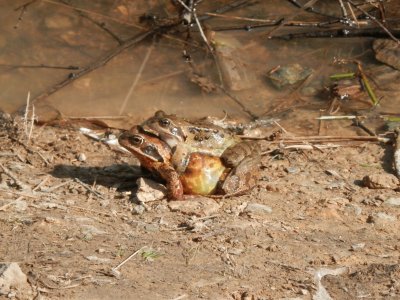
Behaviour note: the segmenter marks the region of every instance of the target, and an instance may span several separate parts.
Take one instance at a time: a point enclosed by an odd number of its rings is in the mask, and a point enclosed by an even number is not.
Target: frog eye
[[[137,146],[141,145],[144,141],[144,139],[140,136],[134,135],[129,138],[131,139],[129,139],[132,144]]]
[[[161,119],[159,121],[160,126],[164,127],[165,128],[169,126],[170,124],[170,120],[165,118]]]

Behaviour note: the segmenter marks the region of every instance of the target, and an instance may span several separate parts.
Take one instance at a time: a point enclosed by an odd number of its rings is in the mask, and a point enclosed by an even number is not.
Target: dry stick
[[[35,109],[33,104],[32,106],[32,110],[31,119],[29,132],[28,137],[27,143],[29,143],[29,141],[30,141],[33,130],[35,117]]]
[[[47,182],[50,177],[48,176],[46,176],[40,183],[35,186],[32,190],[34,192],[40,188],[43,184]]]
[[[30,190],[30,187],[26,184],[22,182],[9,170],[0,163],[0,167],[3,169],[3,173],[10,177],[20,189],[25,190]]]
[[[9,207],[15,203],[21,200],[22,198],[23,200],[23,196],[21,196],[16,199],[0,207],[0,211],[4,211]]]
[[[320,0],[311,0],[301,7],[300,12],[297,12],[286,18],[282,18],[280,24],[269,32],[268,34],[268,38],[272,38],[272,33],[273,33],[283,27],[288,21],[284,20],[287,19],[292,19],[297,16],[303,11],[304,11],[309,8],[317,2]]]
[[[394,163],[396,172],[396,176],[400,179],[400,128],[396,128],[395,131],[395,144],[394,159]]]
[[[395,41],[400,44],[400,40],[397,39],[389,30],[389,29],[373,16],[363,9],[357,6],[353,1],[349,0],[347,0],[353,7],[360,11],[367,16],[372,20],[380,27]]]
[[[80,180],[81,179],[75,178],[75,181],[78,183],[90,192],[94,194],[96,196],[103,200],[105,200],[104,196],[100,193],[92,189],[92,187],[85,183]]]
[[[121,106],[119,111],[119,115],[123,115],[122,114],[125,109],[129,99],[131,96],[142,74],[145,67],[152,52],[154,48],[154,39],[153,42],[149,48],[145,56],[133,82]]]
[[[39,197],[37,196],[32,194],[28,194],[14,191],[10,190],[8,190],[0,189],[0,192],[9,193],[24,197],[29,198],[37,199]]]
[[[204,13],[204,15],[215,17],[230,19],[234,20],[238,20],[254,22],[267,23],[271,23],[275,24],[277,22],[276,20],[266,19],[259,19],[242,17],[234,16],[230,16],[221,14],[213,13]]]
[[[136,255],[141,252],[141,251],[147,247],[148,246],[144,246],[140,248],[140,249],[136,251],[123,261],[118,265],[111,270],[116,271],[118,271],[119,268],[122,267],[125,263],[131,259]]]
[[[28,118],[29,109],[30,95],[30,91],[28,91],[27,99],[26,102],[26,106],[24,116],[24,123],[25,135],[28,136],[28,124],[27,126]]]
[[[360,23],[357,18],[352,7],[350,3],[347,2],[347,5],[351,13],[353,19],[356,24],[357,24],[357,28],[360,28]]]
[[[73,179],[69,179],[71,180],[68,180],[57,185],[47,189],[41,191],[43,192],[50,193],[59,188],[72,182],[73,182]]]

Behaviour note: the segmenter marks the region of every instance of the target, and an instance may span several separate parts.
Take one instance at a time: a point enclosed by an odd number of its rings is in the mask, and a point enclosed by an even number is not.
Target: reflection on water
[[[230,115],[246,120],[250,116],[236,103],[237,99],[256,116],[297,106],[306,107],[289,118],[306,130],[314,130],[317,123],[311,122],[320,108],[328,108],[328,96],[321,92],[330,84],[328,75],[356,70],[354,65],[333,65],[334,58],[361,60],[367,70],[377,65],[371,48],[372,38],[359,38],[335,39],[309,38],[287,40],[267,38],[269,34],[279,35],[294,31],[305,32],[304,28],[284,27],[261,27],[250,30],[218,30],[243,27],[247,25],[260,24],[261,20],[272,20],[326,22],[326,17],[301,11],[288,1],[276,1],[270,0],[240,7],[224,13],[224,18],[215,16],[203,21],[204,34],[210,42],[214,42],[217,50],[214,58],[207,49],[194,25],[190,37],[186,27],[182,25],[168,31],[167,36],[158,36],[140,42],[117,55],[106,64],[72,82],[54,93],[35,102],[36,111],[40,118],[47,119],[59,113],[65,116],[108,116],[129,115],[131,123],[139,122],[159,109],[189,117],[212,116],[223,116],[225,111]],[[89,66],[120,45],[122,41],[143,32],[148,23],[139,23],[139,16],[147,15],[147,21],[153,20],[156,27],[161,22],[176,22],[177,10],[169,1],[161,5],[159,1],[78,1],[68,1],[68,5],[45,0],[34,2],[26,7],[14,10],[27,1],[0,1],[0,15],[2,22],[0,29],[0,109],[12,112],[24,105],[29,91],[34,99],[77,72],[74,67],[83,68]],[[312,74],[301,86],[276,89],[267,79],[267,73],[277,67],[296,63],[313,70]],[[200,17],[219,8],[238,1],[203,1],[196,9]],[[341,11],[337,1],[320,1],[316,8],[324,14],[340,15]],[[398,90],[388,93],[392,101],[382,100],[380,110],[391,111],[399,104]],[[227,94],[216,87],[222,75]],[[225,17],[227,16],[252,18],[254,22]],[[384,90],[378,90],[379,96],[384,95]],[[298,1],[302,4],[308,1]]]

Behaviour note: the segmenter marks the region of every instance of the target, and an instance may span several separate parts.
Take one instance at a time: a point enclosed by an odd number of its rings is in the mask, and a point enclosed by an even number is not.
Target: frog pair
[[[125,132],[119,138],[119,143],[137,157],[143,167],[158,175],[166,181],[169,199],[181,199],[184,194],[194,194],[207,195],[214,194],[229,195],[242,193],[250,189],[258,182],[258,167],[261,156],[261,150],[258,142],[248,141],[243,141],[232,133],[218,126],[205,122],[192,122],[158,111],[154,116],[145,121],[142,125],[136,126]]]

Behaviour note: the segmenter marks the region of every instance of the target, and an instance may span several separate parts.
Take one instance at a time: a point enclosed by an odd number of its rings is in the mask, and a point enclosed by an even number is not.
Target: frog
[[[119,144],[137,157],[143,167],[158,175],[167,182],[168,198],[179,200],[184,199],[183,194],[208,195],[217,194],[227,196],[242,193],[252,188],[257,182],[258,176],[256,175],[259,161],[251,156],[247,156],[240,165],[232,169],[225,166],[220,157],[202,153],[191,153],[189,157],[189,162],[186,170],[182,173],[178,173],[173,167],[171,161],[172,150],[166,143],[154,135],[144,132],[138,127],[134,127],[124,133],[119,138]],[[248,153],[253,144],[242,144],[242,153]]]
[[[227,167],[234,167],[232,158],[233,150],[241,144],[242,140],[231,132],[219,126],[203,121],[191,122],[173,115],[169,115],[162,111],[157,111],[154,115],[145,121],[141,126],[144,131],[157,135],[173,149],[172,163],[178,172],[183,173],[188,165],[190,154],[196,152],[221,157],[222,160],[228,164]],[[235,162],[236,166],[240,161],[236,160]],[[252,147],[255,150],[260,148]]]
[[[159,176],[166,182],[167,190],[167,197],[171,199],[181,200],[183,197],[184,189],[179,175],[170,162],[171,156],[172,155],[170,147],[164,142],[157,137],[149,134],[143,133],[139,127],[135,126],[119,135],[118,141],[121,146],[137,157],[142,167]]]
[[[199,121],[191,122],[173,115],[168,115],[162,110],[158,111],[141,125],[144,131],[150,132],[158,136],[170,146],[173,150],[171,161],[174,167],[179,173],[183,173],[188,165],[191,153],[200,153],[220,157],[225,166],[231,169],[238,167],[243,162],[243,166],[240,167],[235,176],[229,179],[240,178],[245,182],[242,183],[238,182],[237,185],[248,185],[246,175],[242,172],[246,170],[252,176],[257,173],[256,171],[261,158],[261,148],[257,141],[244,141],[229,131],[219,126],[206,122]],[[232,176],[236,171],[232,170]],[[253,169],[248,168],[251,165]],[[225,186],[228,186],[228,180]],[[255,161],[252,164],[251,160]]]

